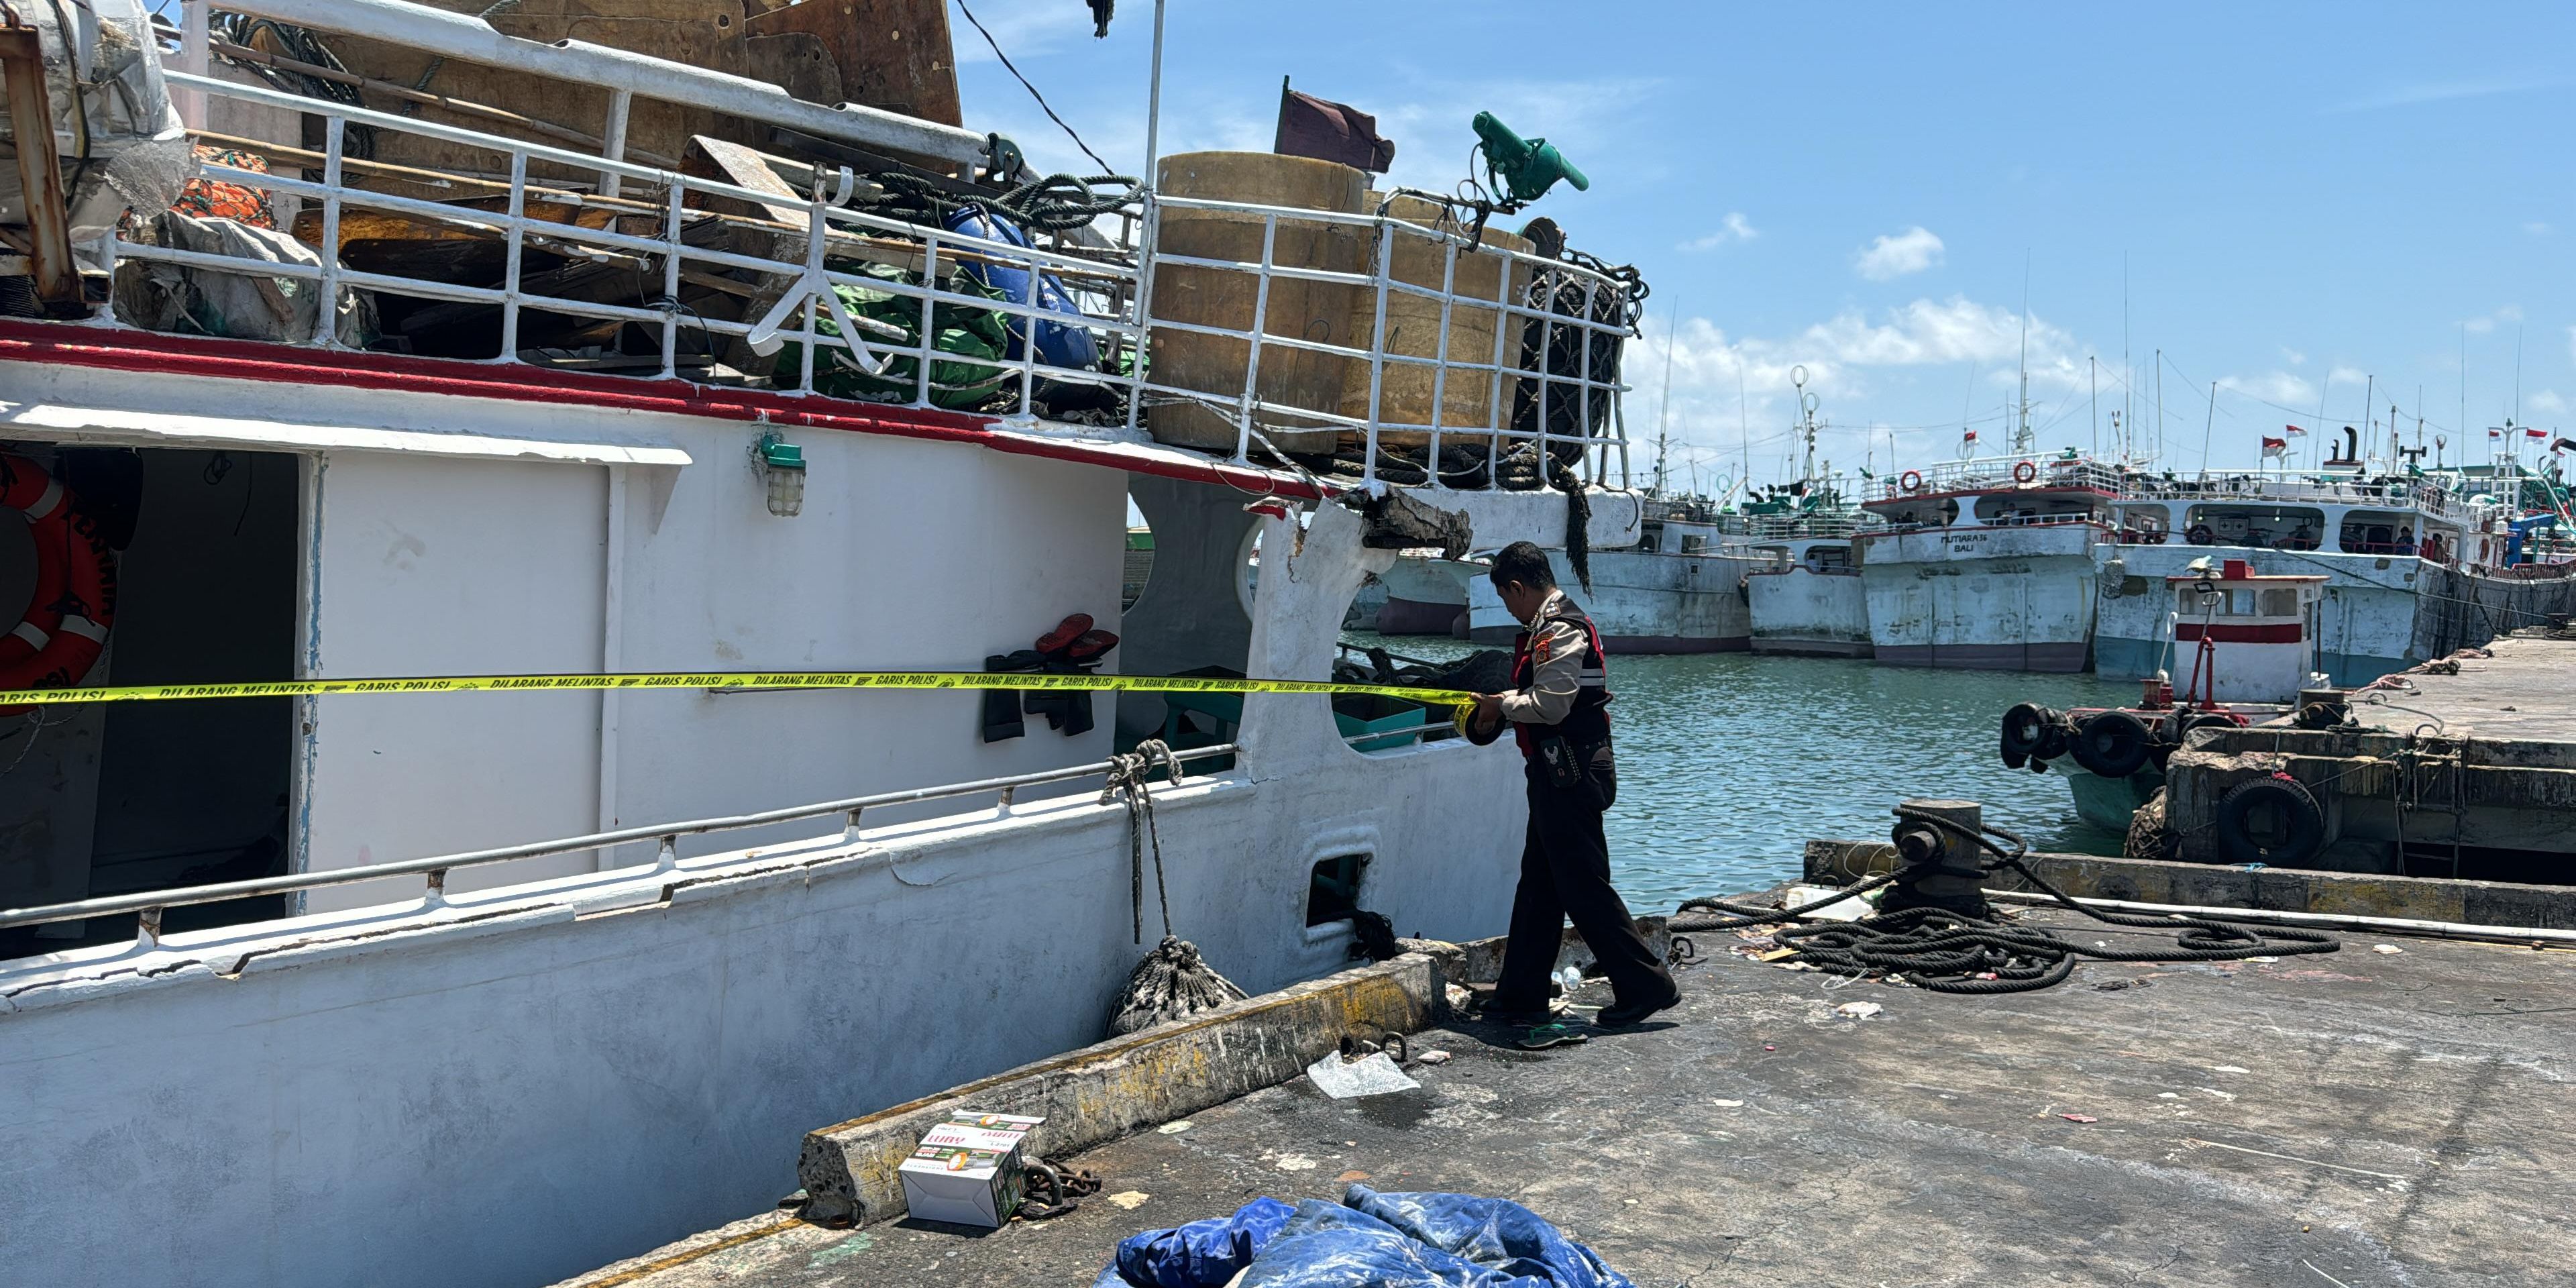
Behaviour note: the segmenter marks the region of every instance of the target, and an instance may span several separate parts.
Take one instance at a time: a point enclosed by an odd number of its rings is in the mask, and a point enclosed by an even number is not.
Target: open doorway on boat
[[[77,542],[110,550],[104,578],[114,588],[112,621],[84,676],[92,684],[285,680],[293,677],[300,458],[245,451],[17,446],[11,451],[68,491],[72,506],[67,524],[0,522],[0,600],[49,636],[85,630],[77,608],[91,578],[81,558],[37,545]],[[0,907],[21,907],[284,873],[289,863],[287,817],[293,738],[290,698],[33,709],[0,715]],[[132,938],[136,917],[127,915],[0,930],[0,958]],[[280,896],[169,910],[163,929],[174,931],[285,915]],[[39,579],[69,590],[53,607],[37,602]]]

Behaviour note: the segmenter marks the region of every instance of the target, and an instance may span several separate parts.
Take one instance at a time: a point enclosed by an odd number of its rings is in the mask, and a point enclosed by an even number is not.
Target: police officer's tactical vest
[[[1512,679],[1514,689],[1526,691],[1534,681],[1535,665],[1531,650],[1536,626],[1558,621],[1576,625],[1584,632],[1587,648],[1576,697],[1565,719],[1552,727],[1514,722],[1515,739],[1525,756],[1536,756],[1538,739],[1551,731],[1580,746],[1590,746],[1609,739],[1610,727],[1606,708],[1611,699],[1606,680],[1606,660],[1600,635],[1594,623],[1582,611],[1570,610],[1545,616],[1531,628],[1519,632],[1515,640]]]

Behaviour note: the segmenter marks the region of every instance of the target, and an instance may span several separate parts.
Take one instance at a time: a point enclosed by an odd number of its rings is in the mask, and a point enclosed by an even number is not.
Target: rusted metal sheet
[[[25,199],[27,222],[27,257],[38,297],[54,313],[78,315],[87,312],[73,250],[67,201],[53,132],[39,34],[33,27],[0,27],[0,78],[5,78],[7,107],[15,141],[16,162]]]
[[[962,112],[945,0],[810,0],[789,6],[782,0],[767,0],[771,7],[749,19],[753,31],[764,34],[803,32],[819,37],[838,66],[843,92],[850,101],[949,125],[962,125]]]

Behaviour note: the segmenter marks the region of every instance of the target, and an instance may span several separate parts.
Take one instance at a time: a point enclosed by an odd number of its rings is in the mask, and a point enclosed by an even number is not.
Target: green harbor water
[[[2078,821],[2063,777],[2004,768],[1996,753],[1999,716],[2015,702],[2034,701],[2057,707],[2113,704],[2136,687],[2085,676],[1890,668],[1865,661],[1726,654],[1614,656],[1609,664],[1620,772],[1619,799],[1607,822],[1617,882],[1636,912],[1669,911],[1685,897],[1748,890],[1798,875],[1804,841],[1816,838],[1885,839],[1894,802],[1907,797],[1960,797],[1984,802],[1988,821],[2023,834],[2038,849],[2117,854],[2122,838]],[[1355,630],[1344,635],[1354,645],[1382,644],[1397,654],[1428,659],[1461,657],[1469,646],[1443,637],[1386,637]]]

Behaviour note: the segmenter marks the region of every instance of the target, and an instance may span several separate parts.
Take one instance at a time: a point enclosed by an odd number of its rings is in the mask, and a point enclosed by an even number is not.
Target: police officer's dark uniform
[[[1612,883],[1602,816],[1616,798],[1616,774],[1607,707],[1611,700],[1600,637],[1592,622],[1559,590],[1550,590],[1533,622],[1515,640],[1513,690],[1500,695],[1500,707],[1524,755],[1529,813],[1520,874],[1501,975],[1487,1010],[1502,1013],[1543,1011],[1565,920],[1570,918],[1613,985],[1618,1001],[1603,1017],[1617,1023],[1620,1010],[1647,1012],[1667,1006],[1678,996],[1675,984],[1646,941]]]

